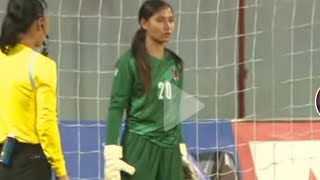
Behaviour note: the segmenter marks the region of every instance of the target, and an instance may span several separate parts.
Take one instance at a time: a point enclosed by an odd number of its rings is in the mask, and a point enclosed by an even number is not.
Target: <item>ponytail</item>
[[[3,53],[8,54],[8,49],[14,47],[20,40],[20,39],[17,33],[18,27],[16,26],[12,26],[13,23],[11,19],[7,15],[4,19],[1,29],[0,42],[0,48]]]
[[[46,11],[47,5],[44,0],[9,0],[7,8],[7,14],[6,14],[1,27],[0,42],[0,48],[3,53],[8,54],[10,49],[16,46],[21,40],[21,34],[26,33],[35,20],[44,15],[45,9]]]
[[[8,49],[14,47],[20,40],[19,34],[27,30],[28,29],[24,28],[30,24],[31,25],[30,19],[24,19],[23,9],[24,3],[23,1],[15,0],[11,1],[13,2],[9,2],[7,9],[7,14],[4,19],[1,29],[0,42],[0,48],[2,52],[6,54],[8,53]]]
[[[133,39],[132,46],[132,51],[134,56],[136,60],[137,67],[145,92],[150,92],[150,91],[152,87],[152,82],[151,65],[149,61],[149,55],[145,44],[146,36],[146,32],[144,29],[140,28],[136,33]]]

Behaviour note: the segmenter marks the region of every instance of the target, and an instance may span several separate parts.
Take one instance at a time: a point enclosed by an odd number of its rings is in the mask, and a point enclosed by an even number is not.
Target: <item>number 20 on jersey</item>
[[[168,81],[164,81],[166,82],[159,82],[158,85],[159,93],[158,98],[161,99],[165,99],[163,98],[170,99],[172,98],[172,92],[171,83]]]

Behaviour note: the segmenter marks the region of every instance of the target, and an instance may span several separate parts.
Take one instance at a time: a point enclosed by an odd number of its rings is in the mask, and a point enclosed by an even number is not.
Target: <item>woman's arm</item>
[[[37,59],[39,60],[36,64],[36,74],[35,78],[36,82],[36,108],[37,112],[36,127],[41,145],[47,158],[49,162],[52,166],[55,172],[58,177],[65,176],[67,173],[65,162],[62,150],[59,128],[58,129],[57,106],[57,96],[56,92],[57,88],[57,71],[56,64],[54,61],[47,59]]]
[[[133,80],[133,74],[132,69],[130,66],[130,59],[123,57],[118,60],[116,67],[115,76],[113,81],[111,98],[109,107],[109,111],[107,121],[107,140],[106,145],[113,144],[118,144],[121,124],[124,111],[128,106],[130,96],[131,96]]]

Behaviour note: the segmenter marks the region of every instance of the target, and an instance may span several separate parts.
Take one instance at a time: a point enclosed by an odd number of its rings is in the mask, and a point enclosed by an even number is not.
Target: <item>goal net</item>
[[[200,103],[205,105],[200,111],[188,117],[184,124],[187,145],[196,165],[201,171],[203,177],[223,180],[229,178],[247,180],[307,180],[320,178],[320,131],[319,116],[315,108],[315,97],[320,84],[320,13],[320,0],[168,0],[175,10],[177,32],[168,46],[182,57],[185,63],[184,91],[200,101],[193,104],[196,110]],[[82,179],[93,180],[103,179],[104,175],[103,145],[105,141],[107,113],[115,64],[118,57],[129,48],[133,36],[138,27],[137,18],[138,10],[143,0],[48,0],[51,25],[49,48],[49,55],[57,61],[59,73],[59,121],[68,168],[73,179],[78,180]],[[4,15],[7,0],[0,0],[0,17]]]

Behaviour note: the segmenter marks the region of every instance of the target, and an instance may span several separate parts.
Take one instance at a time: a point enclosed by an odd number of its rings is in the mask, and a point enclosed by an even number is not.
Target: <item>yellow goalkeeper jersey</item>
[[[33,50],[19,43],[7,56],[0,51],[0,144],[4,141],[9,134],[13,134],[20,142],[34,144],[40,143],[50,163],[58,176],[66,175],[66,167],[64,157],[62,150],[57,117],[57,96],[56,92],[57,86],[57,74],[56,63],[52,60]]]

